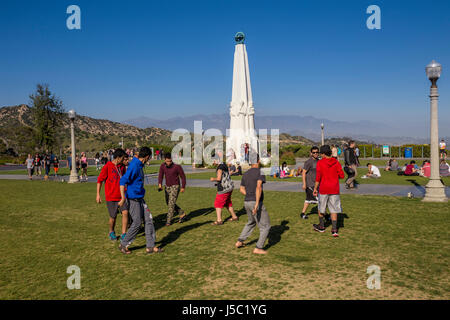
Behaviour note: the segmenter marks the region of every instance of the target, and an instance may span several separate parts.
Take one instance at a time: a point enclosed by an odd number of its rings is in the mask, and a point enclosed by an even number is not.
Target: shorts
[[[313,188],[311,187],[307,187],[305,191],[306,193],[306,198],[305,203],[313,204],[317,204],[318,203],[318,199],[317,197],[313,195]]]
[[[55,174],[56,173],[57,173],[59,169],[59,167],[54,167]]]
[[[114,219],[116,218],[118,212],[119,206],[118,207],[119,201],[106,201],[106,203],[110,217]],[[130,210],[129,209],[129,204],[128,199],[126,199],[124,204],[120,209],[121,212]]]
[[[340,195],[338,194],[319,194],[318,201],[319,202],[318,207],[318,211],[323,214],[326,213],[327,206],[330,212],[331,213],[341,213],[341,206]]]
[[[231,198],[232,192],[228,192],[228,193],[221,194],[217,194],[215,199],[214,206],[216,208],[222,208],[226,207],[227,208],[232,207],[232,203]]]
[[[86,163],[82,163],[81,166],[83,169],[87,168],[87,164]]]

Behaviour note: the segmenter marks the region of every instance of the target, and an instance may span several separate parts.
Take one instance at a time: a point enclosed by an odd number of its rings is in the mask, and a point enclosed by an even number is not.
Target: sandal
[[[153,248],[149,249],[151,248],[146,248],[146,252],[147,254],[160,253],[164,252],[164,249],[157,247],[153,247]],[[157,249],[155,252],[154,248],[156,248]]]
[[[239,219],[239,217],[233,218],[231,216],[230,221],[238,221]]]
[[[130,249],[129,251],[127,247],[123,246],[122,245],[121,243],[118,248],[120,249],[118,250],[124,254],[131,254],[131,252]]]
[[[184,215],[180,217],[178,223],[182,223],[186,221],[186,216],[187,216],[185,213]]]
[[[211,224],[213,225],[223,225],[223,221],[216,221]]]

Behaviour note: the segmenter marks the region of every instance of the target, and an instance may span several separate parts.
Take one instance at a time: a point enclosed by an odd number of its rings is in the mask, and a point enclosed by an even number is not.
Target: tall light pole
[[[79,181],[76,169],[75,156],[75,139],[74,126],[74,122],[76,115],[75,111],[71,109],[68,113],[68,115],[70,120],[71,136],[71,144],[72,154],[71,158],[72,168],[69,179],[68,183],[75,183],[79,182]]]
[[[324,145],[324,123],[321,123],[321,145]]]
[[[438,89],[436,83],[440,76],[442,68],[440,64],[433,60],[431,63],[426,66],[426,72],[427,76],[431,82],[430,95],[430,148],[431,172],[430,179],[426,186],[426,192],[423,201],[428,202],[445,202],[448,200],[445,193],[445,187],[440,180],[439,173],[439,156],[438,141],[439,137],[438,130]]]

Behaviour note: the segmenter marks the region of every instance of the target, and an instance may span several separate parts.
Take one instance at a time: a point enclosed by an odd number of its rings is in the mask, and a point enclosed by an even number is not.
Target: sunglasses
[[[320,152],[312,152],[312,154],[318,154]]]

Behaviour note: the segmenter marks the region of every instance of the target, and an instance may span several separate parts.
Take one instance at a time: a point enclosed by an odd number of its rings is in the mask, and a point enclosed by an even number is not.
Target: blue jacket
[[[126,195],[128,199],[139,199],[143,198],[145,194],[144,183],[144,174],[143,169],[144,165],[138,158],[134,157],[129,164],[126,172],[120,180],[120,186],[127,185]]]

